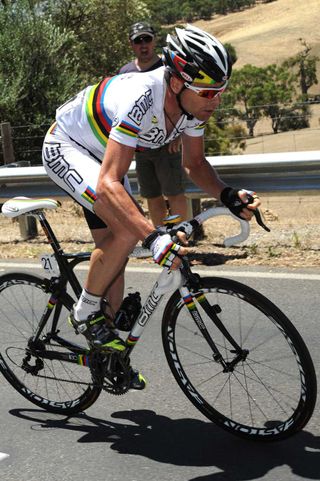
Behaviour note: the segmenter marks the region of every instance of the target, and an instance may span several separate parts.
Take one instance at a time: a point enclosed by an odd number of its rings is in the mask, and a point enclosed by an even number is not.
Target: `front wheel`
[[[221,427],[234,434],[247,438],[264,441],[271,441],[282,439],[302,429],[307,423],[313,412],[316,400],[316,377],[314,367],[308,349],[296,329],[286,316],[271,302],[257,291],[233,280],[211,277],[201,279],[201,287],[197,293],[199,302],[193,299],[194,303],[191,309],[197,309],[211,338],[220,352],[225,363],[223,368],[221,363],[213,358],[212,350],[195,323],[179,292],[175,292],[169,300],[164,313],[162,323],[162,335],[165,354],[171,370],[181,389],[193,404],[209,419]],[[235,349],[201,307],[200,291],[204,294],[218,317],[245,354],[237,360]]]
[[[40,319],[50,306],[51,294],[48,290],[46,282],[40,277],[23,273],[10,273],[0,277],[0,370],[5,377],[17,391],[30,401],[48,411],[61,414],[70,415],[84,410],[94,403],[102,389],[93,383],[91,372],[88,368],[56,358],[53,354],[62,352],[74,357],[74,354],[54,338],[54,334],[58,334],[60,338],[70,342],[79,343],[83,342],[84,351],[86,347],[85,339],[81,336],[76,337],[73,331],[67,324],[68,311],[58,302],[42,329],[35,349],[31,348],[32,341],[39,328]],[[54,313],[59,307],[57,325],[53,321]],[[35,351],[41,352],[38,356]]]

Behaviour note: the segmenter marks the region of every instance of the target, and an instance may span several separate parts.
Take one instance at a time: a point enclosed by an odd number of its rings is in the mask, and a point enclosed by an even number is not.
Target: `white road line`
[[[218,270],[213,268],[211,269],[194,267],[192,271],[200,274],[203,276],[230,277],[262,278],[280,279],[305,280],[313,280],[320,281],[320,274],[310,274],[295,272],[297,273],[273,272],[262,272],[244,271]],[[159,268],[155,267],[147,268],[143,269],[129,266],[125,269],[132,272],[159,272]]]
[[[0,452],[0,461],[1,461],[9,457],[9,454],[4,453]]]
[[[34,263],[12,262],[0,262],[0,268],[3,269],[11,268],[28,269],[36,269],[41,268],[41,265],[39,264]]]
[[[265,278],[276,279],[299,280],[320,281],[320,274],[312,274],[297,272],[292,273],[280,272],[247,271],[244,270],[240,271],[237,270],[233,271],[231,270],[217,269],[213,266],[211,269],[198,267],[193,267],[193,271],[205,276],[237,277],[248,278]],[[33,269],[42,269],[41,264],[18,262],[0,262],[0,269]],[[144,273],[160,273],[160,268],[156,266],[129,266],[125,270],[129,272]],[[85,265],[81,265],[76,267],[77,270],[88,271],[88,264]]]

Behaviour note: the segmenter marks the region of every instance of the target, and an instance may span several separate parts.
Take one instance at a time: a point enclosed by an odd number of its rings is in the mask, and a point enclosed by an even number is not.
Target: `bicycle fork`
[[[212,306],[208,301],[204,293],[202,292],[191,293],[187,287],[181,287],[180,290],[181,296],[184,303],[195,323],[210,347],[212,349],[214,362],[215,361],[219,363],[223,366],[223,372],[232,372],[238,363],[245,360],[248,355],[249,351],[241,348],[228,331],[218,316],[221,311],[221,309],[219,305]],[[223,335],[229,342],[234,349],[230,351],[236,355],[232,361],[225,361],[225,360],[219,350],[209,333],[206,327],[194,301],[196,300]]]

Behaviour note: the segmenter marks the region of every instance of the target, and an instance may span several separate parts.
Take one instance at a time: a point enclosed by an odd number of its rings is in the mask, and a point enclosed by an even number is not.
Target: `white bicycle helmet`
[[[232,71],[232,62],[228,52],[219,40],[213,36],[194,26],[188,25],[185,29],[179,28],[175,28],[176,36],[167,35],[167,47],[163,47],[164,63],[168,69],[182,78],[186,83],[190,84],[194,82],[198,84],[204,84],[208,86],[217,82],[223,82],[227,83]]]

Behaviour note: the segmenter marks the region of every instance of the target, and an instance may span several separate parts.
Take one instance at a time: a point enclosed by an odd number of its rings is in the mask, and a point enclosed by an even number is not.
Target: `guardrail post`
[[[13,145],[12,140],[11,130],[11,126],[9,122],[5,122],[0,124],[1,137],[2,147],[3,156],[4,160],[4,164],[9,164],[14,162],[15,160]]]
[[[23,240],[26,240],[31,239],[37,236],[38,234],[37,223],[35,218],[31,216],[25,215],[21,215],[19,218],[19,223],[20,233]]]

